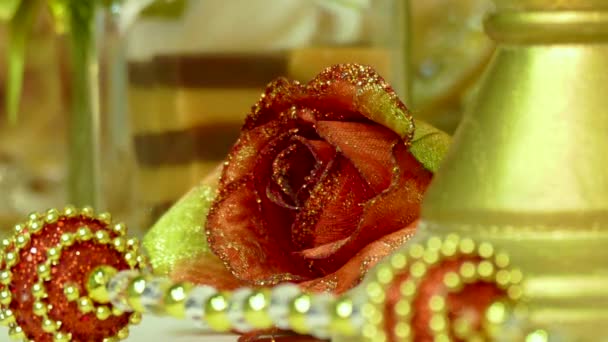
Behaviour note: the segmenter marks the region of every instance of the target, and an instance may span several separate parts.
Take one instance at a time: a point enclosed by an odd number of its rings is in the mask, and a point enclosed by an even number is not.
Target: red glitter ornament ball
[[[100,304],[95,304],[92,311],[86,313],[79,309],[77,301],[69,301],[63,291],[68,284],[77,289],[82,299],[87,296],[86,283],[90,272],[99,266],[106,265],[119,270],[130,269],[124,254],[136,252],[125,247],[124,233],[125,229],[123,225],[112,226],[108,215],[93,216],[91,209],[77,210],[67,207],[62,214],[55,210],[49,210],[46,215],[32,214],[28,223],[15,226],[16,234],[12,239],[4,242],[5,251],[2,266],[4,288],[6,295],[11,295],[3,303],[1,314],[10,326],[14,335],[21,328],[20,337],[39,342],[51,342],[56,334],[71,335],[71,341],[101,341],[105,338],[116,336],[118,332],[129,324],[129,314],[115,313],[101,319],[97,318],[95,308]]]
[[[508,256],[495,252],[492,246],[487,243],[478,244],[469,239],[451,236],[443,240],[436,237],[429,239],[426,245],[414,244],[388,258],[378,266],[368,280],[366,285],[369,301],[376,304],[369,317],[375,317],[370,330],[385,335],[387,341],[393,342],[402,340],[427,341],[446,339],[453,341],[464,341],[472,339],[492,340],[495,324],[499,325],[505,322],[495,322],[488,312],[491,307],[507,308],[515,305],[521,295],[521,271],[514,269],[510,269]],[[503,314],[499,319],[507,319]]]

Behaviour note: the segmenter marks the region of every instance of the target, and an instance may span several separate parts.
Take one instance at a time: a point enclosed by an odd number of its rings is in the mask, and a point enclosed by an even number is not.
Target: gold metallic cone
[[[486,72],[477,98],[470,108],[454,138],[453,145],[428,192],[423,206],[421,236],[454,232],[490,242],[512,254],[513,263],[520,266],[526,275],[525,294],[529,299],[533,324],[558,332],[568,340],[596,340],[608,337],[608,240],[608,67],[608,0],[496,0],[498,11],[486,21],[486,31],[499,45]]]

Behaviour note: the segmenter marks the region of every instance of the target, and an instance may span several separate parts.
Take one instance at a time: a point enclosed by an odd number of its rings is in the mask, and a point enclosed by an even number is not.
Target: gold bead
[[[95,310],[95,314],[97,318],[97,319],[102,320],[102,321],[108,319],[112,314],[111,310],[108,306],[102,305],[103,306],[98,306]]]
[[[121,222],[114,225],[112,229],[114,233],[118,234],[120,236],[124,236],[127,232],[127,228],[125,224]]]
[[[116,336],[118,338],[121,340],[124,340],[128,338],[130,333],[128,327],[125,327],[120,330],[119,331]]]
[[[412,280],[407,280],[400,285],[400,294],[404,297],[409,298],[413,296],[416,293],[417,289],[416,283]]]
[[[106,225],[107,225],[111,224],[112,218],[111,214],[107,212],[103,212],[105,213],[100,213],[97,218],[99,221]]]
[[[485,320],[489,323],[494,325],[498,325],[502,324],[507,320],[508,316],[507,307],[504,302],[498,301],[493,303],[486,309],[485,314]]]
[[[112,245],[116,251],[123,253],[126,249],[126,239],[122,237],[117,237],[112,240]]]
[[[525,339],[526,342],[545,342],[549,341],[549,335],[546,330],[538,329],[528,334]]]
[[[124,254],[124,259],[132,270],[134,268],[137,266],[137,257],[136,253],[132,252],[128,252]]]
[[[443,256],[447,257],[451,257],[455,255],[457,251],[458,247],[458,240],[456,239],[452,239],[448,238],[446,240],[441,247],[440,251]]]
[[[395,325],[395,329],[394,332],[396,336],[397,337],[401,340],[405,340],[406,341],[410,339],[411,331],[411,325],[406,322],[400,321]]]
[[[130,314],[129,319],[129,323],[132,325],[137,325],[141,323],[142,319],[142,314],[138,312],[134,312]]]
[[[53,337],[53,342],[67,342],[71,341],[72,337],[71,333],[56,332]]]
[[[424,252],[423,258],[424,262],[428,264],[428,265],[432,265],[438,262],[439,260],[439,255],[437,251],[435,250],[428,250]]]
[[[330,326],[331,330],[339,335],[344,336],[353,336],[357,330],[352,321],[353,308],[353,304],[352,300],[348,297],[344,296],[336,300],[332,305],[331,309]]]
[[[85,313],[85,314],[93,311],[94,307],[93,303],[91,299],[87,297],[82,297],[77,300],[77,305],[80,312]]]
[[[2,239],[1,244],[0,242],[2,250],[6,251],[7,248],[11,245],[11,241],[8,239]]]
[[[46,293],[44,285],[41,283],[35,283],[34,285],[33,283],[31,290],[32,296],[36,299],[40,299],[46,297]]]
[[[418,261],[414,263],[413,263],[409,271],[412,277],[415,278],[421,278],[425,275],[427,271],[427,267],[424,262]]]
[[[374,303],[379,304],[383,302],[385,297],[384,287],[379,284],[378,282],[374,281],[370,281],[366,286],[365,290],[366,290],[367,295],[371,302]]]
[[[20,224],[16,224],[13,228],[13,230],[15,234],[19,234],[24,230],[25,226],[26,225]]]
[[[120,316],[124,314],[125,312],[118,308],[119,307],[114,306],[113,305],[111,309],[112,311],[112,315],[115,316]]]
[[[429,303],[429,308],[430,308],[432,312],[441,312],[445,310],[446,309],[446,305],[445,300],[442,296],[436,295],[435,295],[430,298]]]
[[[306,314],[310,311],[312,304],[312,297],[308,294],[300,294],[291,301],[289,309],[288,318],[289,323],[293,330],[297,332],[302,334],[306,334],[310,333],[310,329],[306,321]]]
[[[220,292],[210,297],[207,301],[205,305],[205,318],[210,328],[218,332],[224,332],[229,331],[231,327],[227,315],[229,298],[227,293]]]
[[[415,259],[421,259],[425,251],[425,247],[419,244],[413,244],[409,247],[408,252],[411,257]]]
[[[76,216],[78,211],[77,210],[74,206],[69,205],[63,208],[63,215],[67,217],[71,218]]]
[[[139,243],[138,239],[134,238],[130,238],[126,240],[127,247],[128,249],[134,251],[138,251],[139,249]]]
[[[75,241],[75,238],[73,234],[69,233],[63,233],[60,238],[60,242],[63,247],[68,247],[73,245]]]
[[[512,285],[514,286],[510,286],[507,290],[507,293],[510,299],[511,299],[514,301],[520,300],[523,295],[523,290],[520,286],[516,285]]]
[[[445,317],[442,316],[444,315],[438,314],[433,314],[429,322],[429,328],[434,332],[442,332],[446,330],[447,324]]]
[[[9,330],[9,337],[14,340],[22,340],[26,338],[26,336],[22,329],[19,325],[12,325]]]
[[[471,320],[467,317],[459,317],[454,321],[453,326],[454,333],[456,337],[463,340],[467,340],[471,337],[473,330],[473,324]]]
[[[48,249],[47,254],[47,259],[52,262],[57,262],[59,259],[61,255],[61,249],[57,247],[52,247]]]
[[[69,302],[77,301],[80,297],[80,292],[77,285],[73,284],[65,284],[64,287],[64,294]]]
[[[268,289],[264,289],[262,290],[255,290],[246,298],[243,309],[243,314],[246,321],[253,327],[259,329],[265,329],[273,326],[273,322],[268,313],[270,301],[270,293]]]
[[[523,279],[523,273],[518,269],[515,269],[511,270],[510,279],[511,277],[511,283],[516,284],[520,283]]]
[[[390,260],[391,266],[397,270],[401,270],[405,268],[407,265],[407,256],[401,253],[395,253],[391,258]]]
[[[511,273],[507,270],[502,269],[496,273],[496,275],[495,279],[500,288],[504,288],[509,285],[510,285],[511,279]]]
[[[4,257],[5,257],[5,261],[7,269],[9,269],[16,265],[17,264],[19,259],[19,255],[17,253],[13,252],[7,252]]]
[[[44,219],[46,223],[51,224],[55,223],[58,221],[59,217],[59,212],[55,209],[49,209],[46,213]]]
[[[427,241],[427,248],[434,251],[438,252],[443,244],[442,239],[437,236],[431,236]]]
[[[460,271],[459,269],[460,274],[464,281],[465,280],[469,280],[474,279],[474,278],[476,274],[476,269],[475,265],[471,262],[464,262],[460,267]]]
[[[483,242],[479,245],[478,250],[478,254],[483,258],[490,258],[493,256],[494,252],[494,248],[490,243],[486,242]]]
[[[39,220],[33,220],[28,223],[28,231],[33,234],[39,233],[42,229],[44,226],[43,222]]]
[[[510,262],[510,257],[505,253],[497,253],[495,257],[495,264],[500,268],[505,268],[509,266]]]
[[[77,238],[81,240],[82,241],[86,241],[90,240],[93,236],[93,234],[90,229],[90,228],[85,226],[79,228],[76,233]]]
[[[4,285],[8,285],[11,283],[12,279],[12,274],[10,270],[3,270],[1,271],[0,272],[0,284]]]
[[[33,309],[32,307],[33,313],[37,316],[43,316],[47,314],[48,310],[47,311],[47,306],[46,304],[38,300],[33,303]]]
[[[102,244],[106,244],[111,242],[111,239],[109,235],[108,231],[104,230],[99,230],[95,232],[95,238],[98,242]]]
[[[40,278],[40,279],[47,280],[50,276],[50,271],[51,273],[50,267],[46,264],[41,264],[37,266],[37,273]]]
[[[8,306],[11,303],[12,299],[12,295],[10,291],[11,290],[4,288],[6,289],[1,290],[0,293],[0,304],[4,306]]]
[[[95,213],[93,208],[89,206],[85,207],[84,207],[80,210],[80,214],[85,217],[88,218],[93,218],[95,214]]]
[[[460,252],[464,254],[470,254],[474,252],[475,250],[475,243],[472,239],[468,238],[463,238],[460,242]]]
[[[412,312],[411,305],[409,301],[402,299],[397,302],[395,306],[394,310],[396,314],[401,320],[405,321],[405,319],[409,318]]]
[[[108,266],[103,265],[96,268],[90,273],[87,279],[85,286],[89,296],[94,302],[105,304],[110,302],[110,297],[106,286],[113,276],[115,276],[118,272],[115,268]]]
[[[479,263],[477,267],[477,272],[481,277],[483,279],[487,280],[493,277],[495,271],[494,266],[490,261],[484,260]]]
[[[143,276],[139,276],[132,279],[129,283],[127,287],[127,301],[130,307],[136,311],[140,312],[144,312],[146,311],[141,302],[141,297],[144,291],[147,281],[147,279]]]
[[[167,313],[173,317],[181,319],[185,318],[185,301],[187,297],[188,293],[191,289],[193,285],[186,283],[178,283],[168,288],[165,295],[164,300],[164,309]]]
[[[384,264],[379,266],[376,270],[376,278],[379,283],[384,285],[388,284],[392,281],[394,277],[393,270],[392,270],[390,265],[389,265]]]
[[[107,337],[102,340],[102,342],[118,342],[121,340],[118,337],[114,336],[112,337]]]
[[[15,237],[15,245],[18,249],[22,249],[26,247],[27,247],[30,242],[30,236],[28,235],[22,234]]]
[[[58,329],[57,324],[55,321],[47,318],[45,319],[43,319],[41,324],[43,331],[47,332],[48,333],[52,333],[56,331]]]
[[[7,326],[11,324],[15,323],[16,320],[14,315],[11,309],[7,308],[3,310],[2,311],[2,316],[0,322],[0,324]]]
[[[40,213],[36,212],[32,212],[28,214],[27,218],[31,221],[39,220],[41,217]]]
[[[446,287],[451,291],[455,291],[459,290],[462,285],[461,277],[457,273],[453,272],[449,272],[444,275],[443,282]]]

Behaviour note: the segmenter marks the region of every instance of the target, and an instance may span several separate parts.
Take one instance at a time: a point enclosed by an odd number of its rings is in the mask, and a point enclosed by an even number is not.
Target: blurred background
[[[337,63],[354,62],[372,65],[392,84],[415,116],[451,133],[456,129],[464,108],[493,49],[492,43],[482,33],[483,17],[493,8],[489,0],[133,0],[89,2],[96,4],[89,23],[70,18],[70,0],[7,0],[3,21],[0,25],[0,236],[29,212],[81,202],[83,192],[95,192],[94,204],[98,209],[111,211],[114,216],[142,232],[177,199],[220,162],[238,135],[241,123],[267,83],[276,77],[284,76],[306,82],[325,67]],[[10,55],[14,53],[15,21],[24,2],[38,2],[39,6],[29,6],[32,22],[27,33],[22,86],[16,123],[9,123],[5,106],[8,100]],[[78,50],[90,47],[91,55],[79,62]],[[76,178],[87,180],[84,186],[69,186]],[[89,33],[90,44],[82,44],[83,32]],[[77,101],[88,94],[89,101]],[[90,76],[83,81],[82,72]]]

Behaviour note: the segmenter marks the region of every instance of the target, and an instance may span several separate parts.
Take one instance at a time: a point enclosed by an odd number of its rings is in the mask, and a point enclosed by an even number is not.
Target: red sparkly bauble
[[[366,289],[369,300],[374,305],[368,314],[370,337],[383,334],[386,341],[392,342],[404,340],[421,341],[435,341],[439,340],[464,341],[471,339],[492,340],[496,325],[504,322],[492,322],[488,317],[490,308],[499,306],[507,310],[516,303],[521,295],[521,274],[519,270],[509,268],[509,259],[505,254],[495,253],[494,248],[488,243],[478,244],[469,239],[462,239],[454,235],[443,239],[436,237],[430,239],[424,244],[413,244],[389,257],[378,266],[367,280]],[[508,316],[502,314],[501,319]]]
[[[67,215],[55,215],[50,211],[50,219],[42,215],[30,215],[30,222],[16,227],[17,232],[14,238],[7,243],[5,253],[12,253],[17,256],[16,262],[4,261],[1,268],[10,271],[10,283],[6,285],[12,296],[10,304],[3,306],[3,312],[10,308],[15,319],[11,324],[21,328],[26,339],[42,342],[52,342],[55,331],[71,334],[71,341],[101,341],[116,334],[129,324],[129,314],[113,314],[102,320],[97,318],[95,312],[83,313],[79,309],[76,301],[69,301],[64,293],[64,287],[68,284],[76,287],[81,295],[86,295],[87,291],[85,286],[89,273],[98,266],[107,265],[119,270],[129,269],[129,264],[125,261],[124,251],[118,251],[109,241],[120,237],[121,233],[113,230],[105,219],[76,211]],[[48,254],[51,247],[59,251],[61,255],[51,265],[48,279],[40,278],[39,266],[47,263]],[[33,313],[36,300],[46,306],[46,314],[42,315]],[[55,329],[43,329],[43,322],[46,318],[58,323]],[[107,231],[106,243],[101,243],[94,237],[98,231]],[[77,231],[86,226],[90,233],[88,237],[79,239]],[[43,293],[37,300],[34,289],[35,284],[43,284]],[[73,242],[67,244],[61,239],[64,234],[72,235]]]

